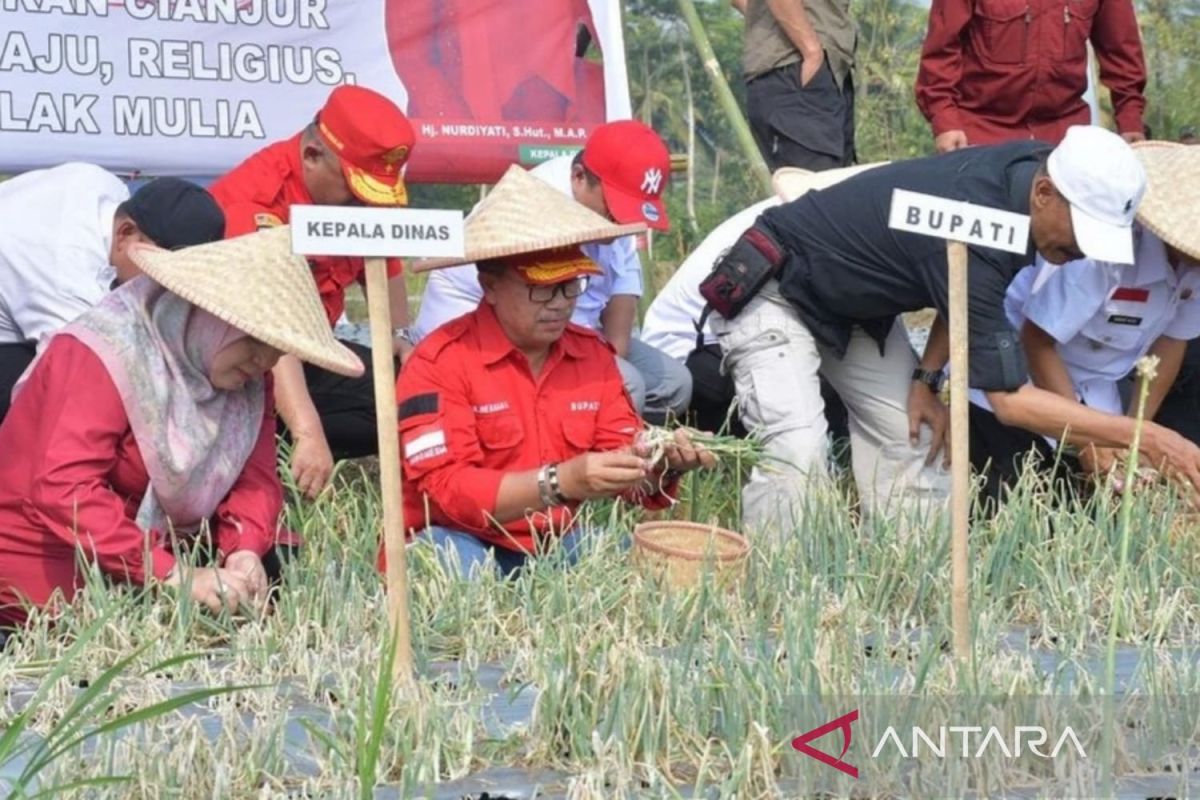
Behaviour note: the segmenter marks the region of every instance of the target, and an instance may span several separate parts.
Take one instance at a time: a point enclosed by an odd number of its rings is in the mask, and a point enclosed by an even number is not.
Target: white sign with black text
[[[889,227],[914,233],[1022,254],[1028,252],[1029,216],[990,207],[899,189],[894,189],[889,218]]]
[[[294,205],[290,212],[293,252],[308,256],[330,255],[372,257],[458,257],[464,254],[464,216],[461,210],[392,208],[371,208],[313,205]]]

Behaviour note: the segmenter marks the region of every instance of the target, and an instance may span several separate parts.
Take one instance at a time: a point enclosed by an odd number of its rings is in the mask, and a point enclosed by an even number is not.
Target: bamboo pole
[[[711,78],[719,104],[729,120],[744,153],[768,194],[773,194],[770,171],[758,148],[745,118],[726,80],[692,0],[678,0],[680,11],[690,31],[694,43],[701,57],[702,63]]]
[[[947,255],[949,274],[949,328],[951,355],[950,397],[952,473],[951,519],[952,525],[952,621],[955,655],[964,660],[970,656],[970,632],[968,582],[968,548],[970,481],[969,472],[968,393],[967,246],[963,242],[947,241]]]
[[[413,679],[402,493],[400,471],[400,461],[392,338],[392,327],[386,261],[382,258],[366,258],[366,269],[372,358],[384,521],[384,536],[389,627],[394,643],[393,675],[404,684],[410,683]]]
[[[696,215],[695,192],[696,131],[694,98],[692,88],[688,63],[682,40],[679,40],[679,54],[684,83],[686,103],[687,141],[686,200],[686,210],[689,224],[694,233],[698,231],[698,225]]]

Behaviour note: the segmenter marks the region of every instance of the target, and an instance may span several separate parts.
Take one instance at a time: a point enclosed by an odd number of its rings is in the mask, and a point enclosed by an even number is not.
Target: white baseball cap
[[[1091,259],[1119,264],[1132,264],[1134,260],[1132,225],[1147,184],[1146,173],[1131,147],[1118,135],[1098,126],[1078,125],[1069,128],[1063,140],[1050,154],[1047,166],[1049,176],[1058,190],[1069,202],[1076,243],[1083,254]]]

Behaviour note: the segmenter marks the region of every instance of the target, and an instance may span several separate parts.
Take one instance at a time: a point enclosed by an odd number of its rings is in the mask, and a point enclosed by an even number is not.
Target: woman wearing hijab
[[[111,581],[187,587],[193,599],[215,611],[262,599],[268,588],[262,558],[274,546],[283,493],[275,468],[275,420],[269,371],[283,351],[346,375],[362,374],[362,362],[332,338],[310,273],[290,251],[287,228],[277,228],[233,239],[172,252],[146,246],[133,257],[146,276],[129,282],[57,334],[14,391],[12,410],[0,430],[0,626],[23,623],[29,606],[51,607],[58,597],[69,601],[83,583],[87,562],[94,563]],[[217,566],[193,568],[176,552],[196,543],[205,532],[211,535]]]

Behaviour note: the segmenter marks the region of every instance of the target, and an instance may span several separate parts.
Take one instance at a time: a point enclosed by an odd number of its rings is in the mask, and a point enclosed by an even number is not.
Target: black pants
[[[35,357],[36,349],[34,345],[29,343],[12,343],[10,344],[0,344],[0,422],[2,422],[10,407],[12,390],[17,381]]]
[[[995,514],[1006,494],[1014,488],[1027,462],[1031,459],[1036,469],[1046,472],[1052,471],[1055,489],[1075,491],[1080,483],[1079,475],[1081,471],[1076,458],[1057,453],[1043,437],[1023,429],[1005,425],[990,411],[971,404],[969,410],[970,458],[973,470],[984,475],[985,481],[978,500],[987,516]]]
[[[720,368],[723,354],[720,345],[714,343],[702,346],[692,351],[685,362],[692,376],[693,390],[689,413],[692,424],[700,430],[717,431],[730,419],[729,434],[744,438],[747,433],[737,416],[735,407],[736,393],[733,378],[722,373]],[[829,431],[835,440],[848,440],[848,411],[831,385],[821,378],[821,389]]]
[[[855,96],[852,76],[848,75],[840,88],[830,66],[826,62],[805,87],[800,85],[800,63],[793,63],[751,79],[747,84],[747,105],[750,128],[759,148],[772,171],[788,166],[817,171],[849,166],[856,162],[854,110]]]
[[[334,459],[339,460],[377,454],[378,448],[377,424],[374,399],[373,373],[370,349],[355,343],[341,342],[358,355],[366,367],[364,374],[357,378],[346,377],[307,363],[304,364],[304,374],[310,395],[319,416]],[[280,433],[287,438],[286,428],[280,419]]]

